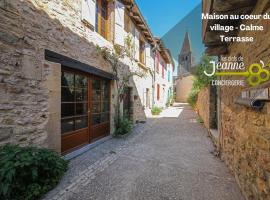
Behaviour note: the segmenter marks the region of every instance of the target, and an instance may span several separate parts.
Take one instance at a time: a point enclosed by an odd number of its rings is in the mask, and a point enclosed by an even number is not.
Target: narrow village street
[[[108,199],[119,200],[124,200],[129,199],[133,200],[151,199],[156,200],[160,199],[165,200],[170,199],[193,200],[241,200],[242,197],[235,180],[223,162],[213,154],[214,148],[205,128],[197,122],[197,115],[190,107],[185,104],[176,104],[175,106],[165,110],[158,118],[149,118],[146,123],[140,124],[134,129],[133,133],[126,138],[112,138],[71,161],[69,170],[58,187],[49,193],[45,199],[96,200],[104,200]]]

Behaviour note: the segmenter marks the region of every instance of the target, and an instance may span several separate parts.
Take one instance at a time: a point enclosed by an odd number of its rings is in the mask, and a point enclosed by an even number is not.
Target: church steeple
[[[191,68],[193,64],[192,61],[192,54],[191,45],[188,32],[186,32],[185,35],[184,42],[183,40],[182,48],[178,57],[178,76],[182,74],[189,73],[191,72]]]
[[[185,35],[184,41],[182,47],[180,54],[180,55],[183,54],[190,53],[191,52],[191,48],[189,36],[188,32],[186,32]]]

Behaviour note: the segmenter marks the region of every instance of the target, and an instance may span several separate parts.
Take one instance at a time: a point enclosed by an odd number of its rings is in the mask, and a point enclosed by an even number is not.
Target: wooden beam
[[[227,54],[228,52],[227,46],[210,46],[206,48],[205,53],[208,55],[213,56],[217,56]]]
[[[257,0],[214,0],[213,5],[213,10],[222,12],[224,11],[228,11],[235,10],[241,8],[255,5],[255,4]]]

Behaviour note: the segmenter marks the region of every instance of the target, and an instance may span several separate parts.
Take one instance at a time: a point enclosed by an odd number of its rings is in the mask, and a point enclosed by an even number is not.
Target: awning
[[[45,49],[45,59],[48,61],[59,63],[64,66],[68,67],[72,69],[79,70],[83,72],[89,73],[94,75],[113,80],[116,80],[117,78],[116,76],[111,73],[107,72],[97,68],[84,63],[78,61],[60,54],[54,52],[49,50]]]

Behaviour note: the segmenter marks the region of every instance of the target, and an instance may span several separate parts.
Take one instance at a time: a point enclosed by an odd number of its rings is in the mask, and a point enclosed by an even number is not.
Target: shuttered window
[[[141,40],[140,38],[139,45],[139,51],[140,55],[139,60],[141,63],[145,64],[145,43],[142,38]]]
[[[107,39],[108,25],[108,4],[106,0],[97,0],[96,5],[96,30],[100,35],[106,39]]]
[[[164,62],[161,63],[162,67],[162,77],[164,80]]]
[[[159,72],[159,53],[157,51],[156,56],[156,68],[158,74]]]
[[[160,86],[161,85],[157,84],[157,100],[160,100]]]
[[[126,8],[125,10],[124,19],[124,29],[127,33],[131,33],[132,31],[132,27],[131,23],[132,23],[130,18],[127,12],[128,12]]]

